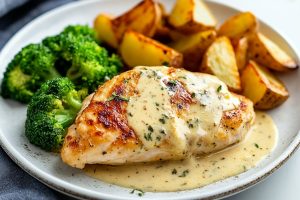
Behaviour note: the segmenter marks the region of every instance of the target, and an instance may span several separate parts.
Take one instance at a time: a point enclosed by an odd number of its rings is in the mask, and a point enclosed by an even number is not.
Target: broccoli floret
[[[73,83],[67,78],[55,78],[44,83],[39,90],[35,93],[30,102],[27,111],[27,117],[25,125],[25,134],[31,143],[36,145],[47,151],[59,151],[63,142],[68,127],[73,123],[76,116],[82,105],[82,101],[87,95],[87,90],[76,91]]]
[[[71,79],[77,88],[88,88],[89,92],[93,92],[99,85],[117,74],[122,67],[122,63],[119,57],[113,54],[110,56],[106,49],[98,45],[95,35],[95,31],[87,26],[76,25],[78,26],[67,26],[62,33],[56,36],[47,38],[42,43],[46,45],[58,55],[58,59],[56,65],[57,70],[64,76],[66,76]]]
[[[58,55],[62,52],[65,46],[65,43],[67,39],[68,38],[72,37],[70,38],[76,37],[80,38],[82,40],[89,41],[93,41],[97,42],[96,34],[95,30],[86,25],[69,25],[71,26],[67,26],[60,34],[53,36],[48,37],[43,40],[42,43],[49,48]]]
[[[77,89],[87,88],[89,92],[93,92],[98,86],[100,84],[117,74],[122,66],[122,63],[117,55],[112,55],[110,56],[106,49],[98,45],[95,35],[95,31],[87,26],[76,25],[74,26],[68,26],[58,35],[46,38],[41,44],[31,44],[22,49],[15,57],[9,65],[4,75],[1,92],[3,97],[10,98],[26,103],[28,103],[35,92],[40,88],[41,84],[48,80],[58,77],[66,76],[70,78],[76,86]]]
[[[40,87],[42,83],[48,80],[52,79],[56,77],[60,77],[60,75],[54,67],[56,58],[50,49],[41,44],[30,44],[23,48],[14,58],[9,64],[3,78],[1,86],[1,95],[5,98],[11,98],[19,101],[24,103],[28,103],[33,95]]]
[[[88,88],[89,92],[94,92],[98,86],[107,80],[118,74],[122,66],[122,64],[119,57],[114,54],[110,56],[105,48],[101,47],[93,41],[82,41],[75,38],[70,39],[66,46],[66,51],[62,55],[64,59],[71,62],[71,67],[67,71],[66,76],[79,88]]]

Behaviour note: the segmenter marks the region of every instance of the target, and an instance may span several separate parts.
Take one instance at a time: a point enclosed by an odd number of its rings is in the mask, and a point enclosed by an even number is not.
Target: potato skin
[[[174,6],[168,19],[169,24],[175,29],[180,32],[184,34],[190,34],[211,29],[215,29],[216,24],[217,24],[216,20],[209,9],[202,0],[177,0]]]
[[[277,107],[283,103],[288,99],[289,95],[287,95],[283,96],[273,92],[273,91],[268,88],[265,94],[261,100],[259,102],[255,103],[254,107],[257,109],[266,110],[271,109]]]
[[[158,42],[139,33],[130,30],[125,32],[123,39],[120,45],[119,51],[122,58],[125,63],[130,67],[134,67],[139,65],[150,66],[155,66],[166,65],[174,67],[181,67],[183,58],[182,54],[167,46]]]
[[[105,43],[114,48],[117,48],[118,46],[118,42],[117,37],[115,33],[116,32],[116,28],[112,23],[112,19],[110,16],[103,14],[99,14],[94,21],[94,27],[96,31],[97,35],[97,38],[101,41],[105,42]]]
[[[272,74],[265,68],[257,64],[253,61],[250,61],[243,71],[241,77],[243,88],[243,95],[247,97],[252,100],[256,109],[260,109],[265,110],[274,108],[280,105],[289,98],[289,94],[283,83]]]
[[[218,31],[218,35],[221,36],[226,36],[233,41],[233,45],[235,46],[239,39],[246,36],[250,35],[253,33],[257,32],[258,28],[258,22],[255,16],[250,12],[243,12],[231,17],[232,18],[227,19],[221,26]]]
[[[277,45],[272,41],[268,38],[260,33],[256,33],[249,37],[249,44],[248,57],[256,62],[276,71],[287,71],[298,68],[298,64]]]

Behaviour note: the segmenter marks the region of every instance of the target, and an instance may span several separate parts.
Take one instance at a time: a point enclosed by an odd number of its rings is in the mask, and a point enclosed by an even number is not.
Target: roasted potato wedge
[[[268,38],[262,34],[258,33],[253,35],[253,36],[249,38],[249,58],[252,59],[258,63],[271,69],[278,71],[285,71],[297,68],[298,64],[285,52],[276,44]]]
[[[216,20],[209,9],[202,0],[177,0],[174,6],[168,19],[169,24],[175,28],[177,30],[184,33],[194,33],[210,29],[214,29],[216,25]]]
[[[207,50],[203,58],[201,66],[200,71],[207,73],[214,74],[228,86],[230,90],[237,92],[241,90],[241,85],[239,73],[238,68],[236,62],[234,50],[229,39],[224,36],[216,39]]]
[[[117,37],[115,33],[116,32],[116,28],[112,23],[112,19],[110,16],[103,14],[99,14],[96,18],[94,22],[94,27],[96,31],[97,36],[99,40],[104,42],[110,46],[114,48],[117,48],[118,46],[118,42]]]
[[[182,64],[182,58],[183,60],[182,54],[169,47],[158,42],[139,33],[132,31],[126,31],[125,33],[119,49],[121,57],[122,57],[124,62],[130,67],[133,67],[141,65],[149,66],[153,66],[166,65],[174,67],[180,67]]]
[[[256,32],[258,28],[258,22],[255,16],[250,12],[244,12],[236,15],[230,18],[224,22],[221,26],[218,31],[218,35],[221,36],[226,36],[233,41],[234,45],[241,38],[248,35]]]
[[[134,7],[122,15],[114,19],[112,22],[115,27],[117,27],[116,32],[117,37],[119,41],[122,39],[124,32],[128,29],[138,32],[146,36],[151,37],[155,34],[157,28],[161,22],[162,16],[162,11],[159,5],[156,1],[152,0],[144,0]]]
[[[199,66],[201,65],[201,61],[204,54],[206,50],[213,42],[216,38],[216,34],[217,35],[215,30],[209,30],[207,31],[201,32],[193,34],[178,40],[170,44],[169,46],[181,53],[183,54],[183,66],[187,69],[191,71],[195,71],[199,70]]]
[[[270,109],[278,106],[288,99],[289,94],[283,83],[272,74],[264,67],[260,66],[253,61],[249,61],[248,65],[244,69],[241,77],[243,88],[243,95],[247,97],[253,101],[255,108],[260,109]]]
[[[240,39],[239,40],[234,48],[236,60],[239,71],[240,71],[244,68],[247,63],[247,55],[248,45],[248,41],[247,37],[243,37]]]

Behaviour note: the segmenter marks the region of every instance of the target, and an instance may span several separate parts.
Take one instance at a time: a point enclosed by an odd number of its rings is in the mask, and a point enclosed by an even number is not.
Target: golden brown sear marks
[[[165,80],[164,83],[168,88],[168,89],[174,93],[173,95],[172,93],[170,100],[171,104],[175,106],[176,109],[178,114],[183,110],[188,110],[190,105],[194,103],[196,103],[197,102],[193,100],[192,96],[187,90],[179,81],[175,80]]]

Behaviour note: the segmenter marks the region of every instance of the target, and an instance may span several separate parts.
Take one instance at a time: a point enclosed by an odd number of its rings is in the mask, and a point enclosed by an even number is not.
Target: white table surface
[[[287,36],[297,47],[297,51],[300,52],[300,0],[215,0],[215,1],[224,3],[245,11],[250,11],[280,32]],[[231,197],[230,197],[225,200],[284,200],[300,200],[300,150],[298,150],[282,167],[262,182],[247,190]],[[299,90],[300,92],[300,85]]]

